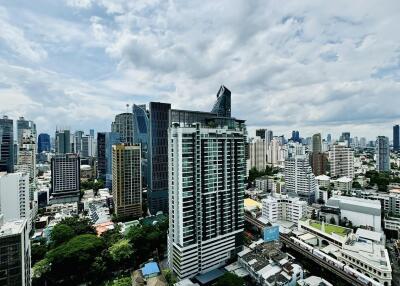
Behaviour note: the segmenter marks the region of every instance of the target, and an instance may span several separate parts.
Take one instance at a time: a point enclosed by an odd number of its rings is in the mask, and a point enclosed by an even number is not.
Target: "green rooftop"
[[[343,237],[344,237],[351,231],[350,229],[335,225],[325,223],[325,233],[330,234],[334,233]],[[309,224],[310,226],[319,230],[321,230],[323,224],[317,221],[310,221]]]

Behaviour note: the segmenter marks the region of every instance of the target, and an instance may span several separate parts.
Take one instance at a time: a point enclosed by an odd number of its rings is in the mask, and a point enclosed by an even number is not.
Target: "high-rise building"
[[[360,140],[360,148],[366,148],[367,144],[367,141],[365,137],[361,137]]]
[[[325,174],[327,167],[327,156],[326,154],[322,152],[322,138],[320,133],[319,133],[312,135],[312,151],[310,157],[311,164],[314,175],[317,176],[324,174]]]
[[[130,145],[118,144],[112,146],[112,191],[115,208],[115,214],[119,217],[125,217],[140,218],[142,215],[142,185],[141,162],[141,149],[140,145]]]
[[[112,146],[121,143],[120,138],[120,134],[115,132],[98,132],[97,135],[97,151],[98,165],[97,169],[99,178],[105,181],[106,188],[112,189]]]
[[[250,169],[255,168],[259,171],[264,171],[266,167],[267,163],[267,145],[265,140],[260,138],[254,138],[256,139],[252,139],[249,143],[249,151]]]
[[[51,150],[51,146],[50,135],[45,133],[40,133],[38,137],[38,153],[41,153],[45,151],[45,152],[49,152]]]
[[[82,142],[84,134],[84,132],[82,131],[75,131],[72,138],[73,138],[71,146],[72,153],[79,154],[77,155],[82,155]]]
[[[180,279],[194,276],[223,266],[242,249],[242,237],[244,226],[244,212],[243,208],[245,168],[245,129],[243,121],[237,121],[230,119],[229,125],[209,124],[173,124],[169,131],[169,182],[169,215],[170,223],[169,227],[168,252],[170,266]]]
[[[116,132],[120,134],[120,139],[122,143],[131,144],[135,143],[134,142],[133,133],[133,113],[129,112],[125,112],[127,113],[122,113],[115,116],[115,120],[112,124],[111,126],[111,130],[112,132]]]
[[[133,125],[134,141],[135,144],[140,144],[141,148],[142,162],[142,173],[144,184],[148,184],[148,146],[149,136],[148,132],[149,124],[149,117],[148,113],[146,109],[146,105],[136,105],[134,104],[132,108],[133,115],[133,119],[134,127]]]
[[[17,161],[17,165],[15,166],[15,170],[19,172],[25,172],[29,174],[29,180],[32,184],[36,178],[37,173],[36,168],[36,155],[37,151],[36,138],[35,134],[29,129],[24,129],[21,135],[20,141]]]
[[[3,116],[0,120],[0,172],[5,171],[11,173],[14,171],[14,145],[13,120],[8,118],[7,116]]]
[[[17,220],[25,218],[29,220],[30,218],[29,195],[29,178],[28,174],[24,173],[0,173],[0,213],[4,215],[4,219],[8,221],[11,220]]]
[[[12,286],[16,285],[21,286],[31,286],[31,250],[30,245],[28,224],[26,219],[21,220],[5,221],[2,215],[0,213],[0,262],[0,285],[7,286]]]
[[[335,144],[331,146],[329,153],[329,161],[331,177],[337,178],[342,177],[347,177],[353,179],[354,177],[354,151],[350,150],[352,149],[346,146],[348,145],[344,143],[342,144]]]
[[[217,94],[217,100],[213,107],[211,112],[217,114],[217,116],[222,117],[231,117],[231,92],[229,89],[222,85],[219,90]]]
[[[349,147],[351,142],[351,137],[350,132],[342,132],[342,134],[340,138],[340,142],[345,142],[347,147]]]
[[[165,214],[168,210],[168,129],[170,125],[171,117],[171,104],[165,103],[151,102],[149,106],[149,130],[148,153],[148,187],[147,198],[150,212],[154,214],[158,211],[163,211]]]
[[[300,143],[296,142],[288,142],[284,147],[286,152],[285,157],[286,158],[290,158],[298,156],[304,156],[306,153],[306,149],[304,145]]]
[[[393,150],[396,151],[400,151],[400,129],[399,125],[395,125],[394,127],[393,125]]]
[[[268,151],[268,155],[267,159],[268,165],[272,166],[273,167],[278,166],[282,165],[281,164],[284,160],[284,151],[282,147],[281,141],[277,138],[276,137],[272,139],[269,145]]]
[[[20,146],[22,144],[22,140],[24,132],[27,130],[29,130],[33,137],[36,143],[37,132],[36,131],[36,126],[34,122],[30,120],[26,120],[24,117],[20,117],[17,121],[17,142]]]
[[[376,142],[375,146],[376,152],[376,170],[379,172],[386,172],[390,171],[390,151],[389,138],[384,136],[378,136]]]
[[[284,173],[285,177],[285,183],[286,189],[288,193],[297,193],[297,195],[309,203],[314,203],[315,195],[317,187],[315,177],[309,164],[309,160],[306,155],[302,156],[297,156],[293,158],[287,158],[285,161],[285,169]]]
[[[55,148],[56,154],[64,154],[71,153],[71,135],[69,130],[57,130],[55,136]]]
[[[300,136],[299,131],[297,131],[293,130],[292,133],[292,135],[291,140],[295,142],[300,142]]]
[[[329,145],[332,141],[332,137],[331,134],[328,134],[327,137],[327,141]]]
[[[82,146],[81,157],[85,158],[94,157],[96,156],[96,146],[94,137],[93,137],[90,135],[86,135],[82,137]]]
[[[52,196],[51,201],[54,203],[59,203],[76,202],[79,200],[80,186],[80,157],[76,154],[71,153],[67,154],[58,154],[54,156],[51,160],[51,187],[52,185],[51,196]]]

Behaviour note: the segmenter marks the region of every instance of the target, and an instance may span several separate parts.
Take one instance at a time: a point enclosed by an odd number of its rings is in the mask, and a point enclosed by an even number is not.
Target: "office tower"
[[[222,85],[219,90],[217,94],[217,100],[213,107],[211,112],[217,114],[217,116],[222,117],[231,117],[231,92],[229,89]]]
[[[170,125],[171,109],[171,105],[166,103],[151,102],[149,106],[149,131],[148,154],[148,170],[149,174],[148,181],[148,191],[147,193],[150,213],[154,214],[158,211],[162,211],[166,213],[168,210],[168,129]]]
[[[295,142],[300,142],[300,138],[299,131],[297,131],[293,130],[292,133],[292,135],[291,140]]]
[[[249,143],[249,149],[250,169],[255,168],[259,171],[264,171],[266,167],[267,163],[267,145],[265,139],[256,138],[252,139]]]
[[[80,185],[80,157],[76,154],[71,153],[67,154],[58,154],[54,156],[51,160],[51,181],[52,187],[51,196],[52,194],[51,201],[54,203],[64,203],[75,202],[79,201]]]
[[[5,221],[0,213],[0,262],[0,285],[7,286],[31,286],[31,254],[28,224],[26,220],[27,219],[10,221]]]
[[[342,132],[342,136],[341,134],[340,140],[341,142],[345,142],[347,147],[351,147],[350,146],[351,141],[350,132]]]
[[[95,133],[94,129],[90,129],[89,131],[89,135],[93,137],[94,138],[95,137]]]
[[[29,178],[28,174],[24,173],[0,173],[0,213],[4,215],[4,219],[8,221],[11,220],[16,220],[25,218],[30,219],[29,195]]]
[[[393,125],[393,150],[396,151],[400,151],[400,138],[399,125],[395,125],[394,127]]]
[[[77,155],[82,155],[82,142],[84,134],[84,132],[82,131],[75,131],[72,142],[71,147],[72,153],[79,154]]]
[[[95,157],[96,152],[95,151],[96,146],[94,138],[90,135],[86,135],[82,137],[82,141],[81,156],[82,157],[84,158]]]
[[[170,224],[169,228],[168,253],[170,266],[180,279],[194,276],[223,266],[242,249],[242,235],[244,227],[244,214],[243,210],[245,163],[244,153],[245,135],[245,128],[243,122],[236,121],[236,126],[216,125],[209,126],[201,124],[173,124],[169,132],[169,183],[170,188],[169,199],[170,208],[169,213]]]
[[[314,175],[317,176],[324,174],[325,174],[327,167],[327,156],[326,154],[322,152],[322,138],[320,133],[319,133],[312,135],[312,151],[310,157],[311,164]]]
[[[50,135],[45,133],[40,133],[38,137],[38,153],[47,152],[49,152],[51,149]]]
[[[3,116],[0,120],[0,172],[5,171],[11,173],[14,171],[14,141],[13,124],[13,120],[8,118],[7,116]]]
[[[134,104],[132,108],[133,116],[133,124],[134,144],[140,144],[141,148],[142,164],[142,173],[144,184],[148,184],[148,141],[149,141],[148,137],[149,117],[148,113],[146,109],[146,105],[136,105]]]
[[[68,130],[57,130],[55,136],[55,148],[56,154],[64,154],[71,153],[71,138],[70,131]]]
[[[336,144],[332,145],[329,154],[329,161],[331,177],[337,177],[335,178],[343,177],[354,178],[354,151],[347,147],[347,144],[343,143],[344,144]]]
[[[132,144],[134,143],[133,132],[133,113],[125,112],[127,113],[122,113],[115,116],[115,121],[113,122],[111,126],[111,130],[112,132],[116,132],[120,134],[120,138],[122,142],[123,143]]]
[[[112,189],[112,146],[121,143],[120,138],[120,134],[115,132],[98,132],[97,135],[97,149],[98,167],[97,169],[99,178],[105,181],[106,188]]]
[[[384,136],[378,136],[376,142],[375,146],[376,158],[376,170],[379,172],[386,172],[390,171],[390,151],[389,138]]]
[[[366,138],[365,137],[361,137],[360,140],[360,148],[366,148],[367,144]]]
[[[112,145],[112,191],[115,208],[115,214],[119,217],[140,218],[142,215],[142,185],[141,162],[141,150],[140,145],[132,145],[130,146],[122,144]]]
[[[30,120],[25,120],[25,118],[24,117],[20,117],[17,121],[17,142],[20,146],[22,143],[22,139],[24,131],[29,130],[30,130],[31,133],[36,143],[37,132],[36,131],[36,126],[34,122]]]
[[[331,134],[328,134],[327,137],[327,141],[329,145],[332,141],[332,137]]]
[[[309,164],[309,160],[306,155],[302,156],[298,156],[293,158],[287,158],[285,161],[285,167],[284,171],[285,179],[285,184],[287,192],[292,193],[297,193],[298,196],[303,199],[309,203],[313,203],[314,201],[317,186],[316,183],[315,177]]]

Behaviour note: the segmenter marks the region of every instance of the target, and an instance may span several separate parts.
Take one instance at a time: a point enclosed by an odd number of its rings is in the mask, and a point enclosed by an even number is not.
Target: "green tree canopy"
[[[214,285],[217,286],[243,286],[244,284],[244,280],[236,275],[229,272],[226,272],[223,276],[218,279],[216,284]]]
[[[60,223],[56,225],[55,225],[51,232],[50,236],[52,244],[54,247],[58,246],[74,237],[75,235],[74,229],[68,225]]]
[[[76,235],[87,234],[96,234],[96,232],[89,218],[80,218],[77,216],[73,216],[75,217],[68,217],[63,219],[60,223],[68,226],[71,227]]]
[[[125,261],[131,257],[133,253],[133,248],[132,246],[127,239],[121,239],[110,247],[109,250],[110,254],[112,258],[115,262],[120,262]]]

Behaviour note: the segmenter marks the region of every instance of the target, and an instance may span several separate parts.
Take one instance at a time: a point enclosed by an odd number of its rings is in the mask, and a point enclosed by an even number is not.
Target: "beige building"
[[[140,145],[130,145],[118,144],[112,146],[112,191],[115,208],[115,215],[122,217],[133,217],[137,218],[142,216],[142,186],[141,163],[141,149]]]

